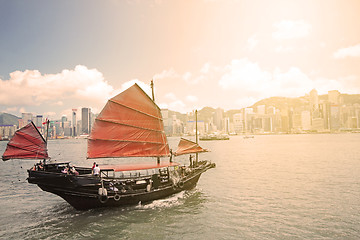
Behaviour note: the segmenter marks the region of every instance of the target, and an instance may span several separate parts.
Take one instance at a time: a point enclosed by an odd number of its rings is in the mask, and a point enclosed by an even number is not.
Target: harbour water
[[[199,142],[203,146],[212,152],[201,154],[200,158],[208,159],[216,163],[217,167],[204,173],[195,189],[177,194],[165,199],[130,207],[77,211],[58,196],[44,192],[35,185],[26,183],[27,171],[35,161],[15,160],[0,163],[0,172],[2,179],[0,186],[0,239],[208,239],[360,239],[360,134],[314,134],[312,135],[264,135],[246,139],[240,136],[233,136],[229,141],[217,141]],[[91,166],[93,160],[86,160],[86,140],[81,139],[49,140],[49,155],[58,161],[69,161],[78,166]],[[169,138],[170,146],[175,149],[179,138]],[[4,152],[7,142],[0,142],[0,154]],[[184,157],[176,158],[179,162],[188,163],[188,159]]]

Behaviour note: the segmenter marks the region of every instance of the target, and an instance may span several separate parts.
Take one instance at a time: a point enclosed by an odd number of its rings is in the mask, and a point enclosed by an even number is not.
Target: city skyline
[[[203,0],[187,2],[175,1],[80,1],[68,3],[38,0],[33,2],[4,1],[0,13],[4,20],[0,27],[3,38],[0,44],[0,111],[18,115],[23,112],[35,112],[58,120],[63,115],[70,116],[73,108],[89,107],[95,112],[99,112],[108,99],[136,82],[150,95],[150,80],[154,78],[156,102],[161,107],[184,113],[207,106],[223,108],[227,110],[247,107],[262,99],[274,96],[299,97],[315,88],[321,95],[336,89],[343,93],[353,94],[360,93],[360,70],[358,66],[360,59],[360,29],[356,26],[359,19],[360,3],[356,1],[270,1],[214,1]]]
[[[94,112],[92,108],[88,106],[81,106],[83,107],[73,108],[72,107],[71,112],[67,113],[69,114],[57,115],[53,115],[53,117],[46,116],[44,113],[34,112],[20,112],[20,113],[16,115],[11,113],[11,112],[2,111],[2,113],[8,113],[20,118],[22,114],[32,114],[33,116],[40,115],[47,119],[55,120],[59,120],[64,117],[71,119],[74,114],[75,113],[77,121],[82,121],[82,111],[85,109],[89,109],[89,113],[93,114],[95,116],[100,113],[101,109],[95,109],[99,111],[98,112]],[[247,108],[251,108],[255,105],[262,101],[273,98],[290,98],[288,99],[295,98],[300,98],[307,97],[311,98],[311,92],[316,91],[317,94],[317,89],[313,89],[309,92],[305,93],[301,96],[293,97],[275,96],[271,96],[267,98],[261,99],[260,99],[256,102],[252,103],[251,105],[240,108],[234,109],[226,109],[221,106],[213,107],[215,106],[203,106],[202,108],[198,109],[193,109],[187,112],[179,112],[174,109],[169,108],[165,107],[160,109],[165,110],[169,110],[175,112],[177,112],[183,114],[187,114],[192,113],[196,110],[201,110],[205,108],[220,109],[224,110],[225,112],[229,111],[233,111],[240,110]],[[350,94],[346,93],[342,93],[335,89],[331,90],[324,94],[318,94],[316,95],[321,96],[328,95],[329,92],[338,91],[340,95],[360,95],[360,93]],[[148,90],[146,94],[150,97],[149,92]],[[59,117],[54,117],[56,116],[61,116]],[[80,112],[77,111],[79,110]]]
[[[315,88],[303,97],[291,98],[276,97],[264,99],[249,107],[236,110],[236,109],[225,112],[222,108],[216,108],[206,107],[198,111],[198,125],[197,129],[200,134],[227,133],[230,134],[258,134],[319,133],[360,132],[360,94],[352,95],[346,94],[342,94],[337,90],[330,91],[325,95],[319,95]],[[77,109],[72,109],[72,115],[71,119],[64,115],[61,119],[52,119],[50,122],[50,129],[49,133],[51,138],[64,138],[82,136],[87,136],[90,132],[96,116],[90,108],[81,108],[81,114],[77,118]],[[161,113],[163,118],[164,130],[167,136],[174,136],[193,135],[195,130],[195,111],[184,114],[166,109],[161,109]],[[29,113],[22,113],[22,118],[12,120],[18,123],[20,129],[32,120],[41,132],[45,132],[44,117],[41,115]],[[9,122],[4,125],[0,125],[0,135],[6,139],[14,133],[17,127]]]

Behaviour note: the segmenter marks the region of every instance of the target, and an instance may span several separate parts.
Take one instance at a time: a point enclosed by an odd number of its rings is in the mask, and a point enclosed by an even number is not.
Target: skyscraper
[[[340,92],[337,90],[331,90],[333,91],[328,91],[328,100],[331,104],[335,104],[336,105],[340,103]]]
[[[82,117],[81,122],[82,130],[82,134],[88,134],[90,133],[91,125],[91,109],[89,108],[82,108]]]
[[[77,125],[76,118],[76,113],[77,109],[72,109],[72,127],[71,134],[73,137],[76,136],[76,123]]]
[[[310,104],[311,110],[312,112],[316,111],[319,107],[319,101],[318,94],[316,90],[317,89],[313,89],[310,93]]]

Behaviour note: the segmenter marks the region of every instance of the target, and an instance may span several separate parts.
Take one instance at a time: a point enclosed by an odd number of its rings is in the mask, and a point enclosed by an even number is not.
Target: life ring
[[[179,181],[178,183],[178,187],[182,189],[184,186],[184,182],[183,181]]]
[[[116,193],[114,196],[114,200],[117,201],[119,201],[121,197],[120,195]]]
[[[102,203],[106,203],[108,200],[108,196],[106,195],[99,195],[99,201]]]

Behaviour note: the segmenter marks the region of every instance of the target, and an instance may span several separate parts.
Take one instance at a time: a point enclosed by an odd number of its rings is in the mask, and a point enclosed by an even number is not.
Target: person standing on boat
[[[93,175],[95,176],[99,176],[100,174],[100,169],[97,163],[93,170]]]

